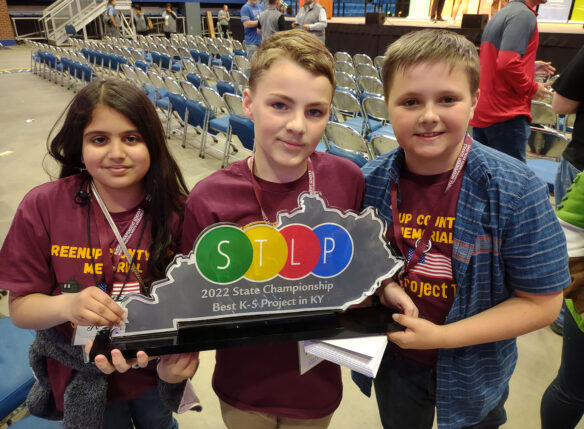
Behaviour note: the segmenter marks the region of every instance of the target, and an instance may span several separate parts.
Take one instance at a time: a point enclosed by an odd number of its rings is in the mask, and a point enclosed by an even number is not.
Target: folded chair
[[[526,158],[527,158],[527,165],[534,171],[538,178],[548,185],[549,192],[553,195],[554,189],[555,177],[562,154],[567,146],[569,141],[563,134],[549,127],[543,127],[531,126],[531,133],[528,142]]]
[[[382,155],[396,149],[399,145],[395,136],[389,136],[380,134],[372,137],[370,141],[370,145],[373,153],[375,157]]]
[[[231,140],[234,133],[236,135],[244,148],[251,152],[254,152],[254,147],[255,133],[253,121],[244,116],[236,114],[229,115],[230,132],[229,137],[229,142],[225,145],[228,149],[232,144]],[[233,155],[229,150],[225,150],[222,162],[222,167],[226,167],[229,162],[229,157]]]
[[[352,127],[331,121],[327,125],[325,129],[325,136],[330,150],[333,144],[342,149],[354,152],[359,154],[367,159],[373,159],[372,153],[366,139],[353,129]]]
[[[367,129],[373,130],[366,136],[370,141],[373,136],[380,134],[391,137],[395,137],[394,132],[389,120],[386,104],[382,96],[374,95],[368,95],[362,99],[362,107],[365,119],[367,123]]]

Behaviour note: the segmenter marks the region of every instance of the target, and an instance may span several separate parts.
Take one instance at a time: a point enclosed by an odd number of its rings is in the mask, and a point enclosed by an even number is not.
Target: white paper
[[[324,359],[311,354],[305,353],[304,341],[298,342],[299,365],[299,369],[301,376],[307,372],[315,366],[324,360]]]
[[[308,353],[349,368],[368,376],[373,377],[376,375],[387,344],[387,339],[386,335],[371,336],[347,339],[336,339],[317,341],[304,341],[304,351]]]

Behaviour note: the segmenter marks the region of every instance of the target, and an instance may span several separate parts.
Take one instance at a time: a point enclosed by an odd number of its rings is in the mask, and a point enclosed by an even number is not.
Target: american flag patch
[[[409,271],[420,275],[435,278],[447,278],[451,279],[453,275],[452,272],[452,261],[447,257],[438,253],[423,253],[418,263]],[[409,249],[408,256],[408,262],[414,253],[414,249]]]
[[[121,282],[119,283],[114,283],[112,291],[112,296],[116,296],[120,294],[120,290],[122,293],[122,295],[126,295],[130,293],[140,293],[140,284],[139,282],[127,283],[125,285]],[[123,286],[123,291],[122,289]]]

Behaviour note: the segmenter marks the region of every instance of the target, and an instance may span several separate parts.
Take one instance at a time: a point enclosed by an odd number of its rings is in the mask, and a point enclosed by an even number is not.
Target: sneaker
[[[557,217],[571,225],[584,229],[584,180],[583,178],[584,172],[577,175],[572,184],[566,191],[566,195],[562,199],[556,210]]]
[[[446,21],[441,17],[437,17],[439,18],[436,18],[436,21],[442,22]]]

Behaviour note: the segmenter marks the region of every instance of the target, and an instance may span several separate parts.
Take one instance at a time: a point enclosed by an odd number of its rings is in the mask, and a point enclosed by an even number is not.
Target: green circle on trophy
[[[235,226],[227,225],[221,227],[211,229],[201,237],[196,246],[195,251],[196,264],[202,274],[209,280],[216,283],[224,284],[231,283],[240,279],[247,271],[252,263],[253,255],[253,250],[252,245],[247,236],[241,229]]]

